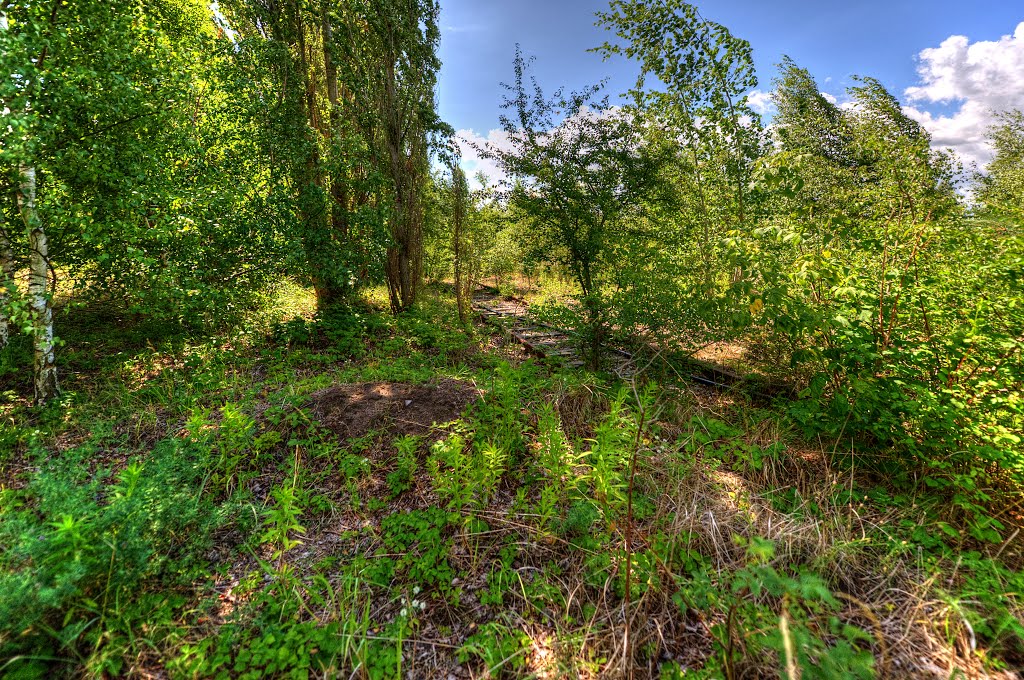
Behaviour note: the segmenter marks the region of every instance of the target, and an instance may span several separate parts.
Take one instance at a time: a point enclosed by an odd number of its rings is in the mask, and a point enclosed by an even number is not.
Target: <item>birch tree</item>
[[[755,205],[750,190],[753,169],[766,144],[758,116],[746,103],[746,93],[757,84],[751,46],[722,25],[704,18],[695,6],[680,0],[613,0],[607,11],[597,13],[597,22],[616,36],[595,50],[606,58],[624,56],[639,65],[638,79],[630,93],[633,106],[651,122],[646,131],[648,143],[672,149],[671,160],[661,167],[659,203],[651,206],[651,225],[658,233],[654,248],[626,243],[618,257],[646,264],[623,272],[620,289],[626,292],[616,304],[623,312],[618,325],[632,327],[668,349],[693,351],[708,342],[724,339],[736,333],[748,301],[743,298],[746,273],[733,262],[727,239],[750,228]]]
[[[0,351],[5,348],[9,342],[10,326],[10,317],[8,307],[14,287],[13,277],[14,271],[14,258],[12,236],[9,232],[6,219],[0,225]],[[8,34],[7,0],[0,3],[0,39],[6,38]],[[0,97],[0,107],[5,117],[10,115],[10,111],[4,104]]]
[[[29,283],[28,290],[30,304],[34,345],[34,403],[42,406],[56,396],[58,391],[57,374],[55,360],[52,308],[49,287],[49,251],[46,231],[36,209],[36,168],[24,165],[20,172],[19,205],[28,233],[28,245],[30,253]]]
[[[28,289],[31,329],[34,353],[33,368],[34,403],[38,406],[44,405],[58,394],[58,386],[55,360],[51,297],[48,289],[50,267],[47,234],[36,208],[37,172],[32,156],[33,144],[29,125],[24,125],[24,138],[13,143],[12,155],[16,160],[18,180],[17,200],[20,216],[25,229],[29,254],[29,284]],[[32,90],[38,88],[48,54],[45,45],[33,60],[34,68],[16,73],[17,84],[13,92],[5,92],[3,96],[5,116],[12,116],[12,105],[21,110],[28,121],[33,117]],[[0,244],[0,264],[5,290],[13,272],[13,246],[11,236],[5,233]],[[11,38],[6,1],[0,8],[0,28],[5,39]],[[5,315],[0,340],[6,345],[8,332],[8,323]],[[51,29],[57,18],[57,5],[49,16],[47,27]],[[5,291],[3,302],[6,308],[9,296]],[[9,46],[16,41],[4,40]]]
[[[10,321],[8,307],[10,303],[14,286],[14,260],[13,245],[10,237],[7,232],[7,224],[0,224],[0,351],[5,348],[9,342],[10,328]]]
[[[988,138],[995,150],[995,155],[987,167],[987,173],[977,178],[978,185],[977,198],[986,211],[997,216],[1005,216],[1016,222],[1018,234],[1024,223],[1024,112],[1016,109],[999,114],[998,123],[989,130]]]
[[[0,81],[5,134],[0,137],[0,172],[8,185],[3,242],[9,291],[11,271],[29,272],[24,292],[9,295],[4,308],[18,311],[10,326],[25,328],[36,340],[35,379],[37,402],[49,400],[56,388],[51,300],[59,284],[69,312],[91,301],[188,325],[223,319],[280,265],[271,204],[257,187],[269,173],[254,150],[245,94],[252,91],[231,63],[228,39],[218,36],[208,4],[200,0],[147,0],[137,3],[110,3],[99,0],[45,3],[28,0],[7,0],[0,43],[0,72],[13,75]],[[57,277],[57,273],[72,271],[75,279]]]

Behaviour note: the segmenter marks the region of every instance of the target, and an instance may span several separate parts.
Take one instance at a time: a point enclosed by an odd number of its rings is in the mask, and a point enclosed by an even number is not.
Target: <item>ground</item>
[[[969,536],[925,493],[846,465],[836,442],[810,437],[791,423],[783,403],[767,404],[737,388],[723,391],[659,371],[628,381],[535,360],[493,327],[459,328],[449,294],[431,288],[416,313],[392,319],[372,296],[354,307],[315,318],[307,302],[297,317],[204,339],[143,328],[106,334],[87,318],[65,317],[64,402],[40,413],[27,408],[24,375],[7,372],[0,443],[0,593],[0,668],[14,676],[479,678],[484,677],[785,677],[790,663],[802,677],[1013,677],[1022,656],[1020,548],[1015,539],[986,542]],[[710,361],[744,355],[740,345],[709,349]]]

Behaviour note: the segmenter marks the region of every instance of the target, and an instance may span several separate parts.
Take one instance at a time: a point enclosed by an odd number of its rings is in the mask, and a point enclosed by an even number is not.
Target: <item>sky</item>
[[[987,162],[991,154],[984,133],[994,121],[992,110],[1024,109],[1024,0],[697,0],[696,5],[705,18],[725,25],[734,35],[750,41],[760,84],[749,97],[752,105],[770,116],[768,97],[776,65],[785,54],[812,73],[822,91],[843,103],[854,74],[877,77],[904,105],[905,111],[931,131],[936,148],[953,148],[966,164]],[[525,56],[534,57],[533,72],[548,93],[561,85],[573,90],[608,78],[607,92],[614,98],[632,85],[637,67],[622,57],[605,62],[600,55],[586,51],[613,36],[594,25],[594,12],[607,8],[607,0],[441,0],[441,74],[439,92],[440,114],[468,141],[500,140],[501,82],[511,82],[515,44],[520,43]],[[479,170],[494,176],[494,167],[463,143],[464,167],[470,175]]]

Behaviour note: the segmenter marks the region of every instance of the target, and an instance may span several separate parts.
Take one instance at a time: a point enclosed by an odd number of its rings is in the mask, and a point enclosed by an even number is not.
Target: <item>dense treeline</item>
[[[755,373],[788,389],[780,408],[788,422],[900,489],[926,490],[941,532],[989,546],[1006,540],[1024,475],[1024,112],[1004,111],[990,132],[994,159],[976,174],[965,171],[875,78],[859,78],[841,105],[823,96],[809,71],[784,58],[773,85],[774,114],[766,121],[746,100],[757,84],[751,45],[680,0],[614,0],[596,19],[610,34],[598,54],[636,62],[639,78],[626,93],[606,93],[606,84],[546,93],[517,48],[500,121],[507,143],[478,148],[505,176],[467,178],[459,165],[459,141],[437,111],[439,0],[222,0],[211,8],[205,0],[0,0],[0,126],[0,375],[31,375],[31,414],[59,413],[62,328],[83,314],[117,323],[150,319],[201,334],[232,327],[279,288],[294,283],[313,291],[319,322],[334,323],[332,341],[359,357],[387,324],[427,336],[416,316],[427,281],[454,283],[453,326],[470,338],[473,290],[484,280],[505,291],[542,289],[534,309],[573,331],[590,369],[600,372],[608,344],[630,348],[650,368],[678,365],[715,342],[741,344]],[[256,421],[226,405],[216,418],[191,414],[186,437],[153,453],[163,476],[147,479],[129,465],[90,524],[53,511],[53,552],[33,540],[28,518],[2,529],[18,547],[0,555],[14,598],[0,604],[6,617],[36,631],[22,649],[0,621],[0,649],[43,658],[52,652],[40,631],[83,582],[114,582],[115,553],[89,552],[79,535],[145,516],[122,575],[124,583],[142,583],[151,554],[176,551],[176,537],[220,521],[243,473],[209,474],[182,462],[181,450],[244,469],[243,452],[261,455],[286,441],[295,452],[293,486],[277,486],[264,543],[280,543],[278,577],[297,530],[298,445],[328,447],[268,430],[256,438]],[[484,446],[458,434],[430,449],[434,458],[470,474],[463,448],[495,461],[496,476],[474,480],[489,495],[515,457],[494,442],[537,428],[537,451],[572,450],[553,410],[525,420],[516,399],[530,380],[510,369],[478,417],[480,430],[505,428]],[[622,393],[586,440],[622,456],[618,468],[634,465],[654,398],[634,391],[635,412]],[[362,291],[385,286],[391,321],[360,317]],[[83,631],[70,612],[62,629],[46,632],[84,659]],[[625,491],[607,482],[599,511],[622,527]],[[563,476],[587,467],[597,489],[612,462],[581,457]],[[206,485],[222,487],[181,514],[175,504]],[[291,340],[313,327],[300,319],[275,329]],[[56,480],[38,496],[63,509]],[[36,567],[57,573],[43,589],[29,574]],[[0,485],[0,509],[14,514],[15,496]],[[82,507],[108,492],[80,486]],[[35,435],[3,438],[42,452]],[[415,456],[398,445],[400,464],[416,468]],[[628,523],[632,527],[634,469],[630,466]],[[988,640],[1015,629],[1011,615]],[[575,491],[566,484],[557,491],[564,505]],[[569,527],[576,505],[557,520]],[[274,426],[297,417],[284,409]],[[98,609],[89,598],[78,614]]]
[[[103,300],[145,315],[163,315],[189,322],[225,323],[244,301],[281,276],[290,274],[313,286],[322,305],[342,300],[363,282],[386,280],[395,312],[410,307],[422,276],[422,235],[430,150],[441,151],[447,134],[434,109],[438,8],[434,2],[224,3],[215,17],[203,1],[169,0],[120,6],[102,2],[4,3],[3,72],[15,74],[0,91],[7,127],[2,152],[5,203],[3,231],[4,272],[9,278],[22,271],[32,254],[32,286],[22,295],[12,287],[3,317],[33,333],[37,346],[38,402],[48,401],[57,391],[49,343],[49,278],[77,302]]]

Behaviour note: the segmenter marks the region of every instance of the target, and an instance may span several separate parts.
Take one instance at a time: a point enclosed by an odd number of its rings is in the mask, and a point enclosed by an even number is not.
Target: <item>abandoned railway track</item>
[[[528,304],[522,299],[501,295],[494,288],[482,287],[472,297],[472,310],[485,322],[500,328],[532,355],[550,360],[571,368],[581,368],[586,364],[581,356],[579,338],[571,331],[538,321],[531,317]],[[741,389],[756,400],[768,402],[779,396],[793,396],[792,386],[753,375],[742,375],[722,365],[687,357],[681,360],[686,366],[685,377],[696,383],[720,390]],[[638,374],[637,357],[632,353],[619,348],[605,347],[602,365],[621,378],[628,378]]]
[[[493,289],[479,289],[472,299],[472,308],[485,322],[498,326],[533,355],[561,363],[571,368],[580,368],[585,363],[580,353],[578,339],[573,332],[534,320],[529,314],[528,304],[520,299],[499,296]],[[605,348],[604,364],[615,374],[625,378],[635,374],[636,368],[632,353],[616,348]]]

